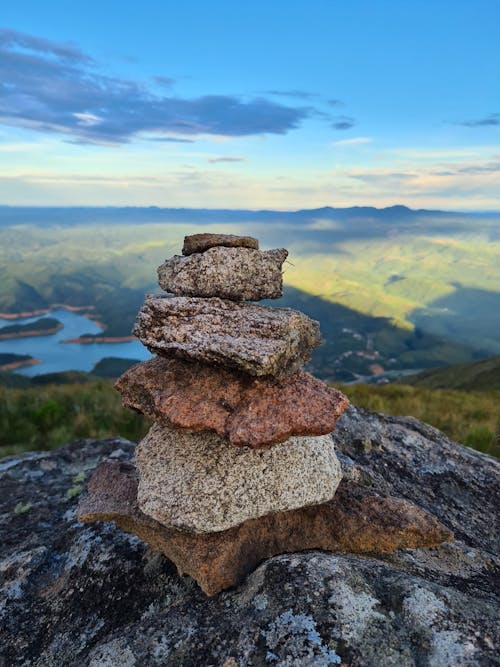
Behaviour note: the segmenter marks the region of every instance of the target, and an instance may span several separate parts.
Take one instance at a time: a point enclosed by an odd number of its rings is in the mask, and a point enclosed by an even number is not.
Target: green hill
[[[407,376],[399,382],[409,385],[434,389],[453,389],[467,391],[491,391],[500,390],[500,356],[471,362],[458,364],[426,370],[414,375]]]
[[[72,370],[55,372],[36,375],[32,377],[27,377],[8,371],[0,372],[0,386],[14,388],[23,388],[50,385],[59,385],[93,383],[97,378],[108,379],[116,379],[134,364],[138,363],[138,359],[134,359],[111,357],[105,357],[96,363],[90,372],[78,371]],[[7,361],[15,361],[24,359],[19,355],[0,354],[0,366],[3,358]],[[25,356],[28,361],[31,357]]]

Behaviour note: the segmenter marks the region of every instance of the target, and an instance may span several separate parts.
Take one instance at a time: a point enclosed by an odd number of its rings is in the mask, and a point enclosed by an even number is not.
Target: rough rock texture
[[[405,500],[379,494],[373,490],[351,482],[341,482],[333,500],[323,504],[264,516],[258,519],[253,519],[227,531],[202,535],[194,535],[167,528],[141,512],[137,503],[137,471],[133,465],[114,461],[103,461],[93,474],[88,486],[88,494],[79,505],[78,515],[81,522],[113,521],[121,528],[136,535],[167,556],[175,563],[180,574],[190,574],[209,596],[239,584],[264,559],[282,553],[315,549],[356,553],[389,553],[397,549],[433,546],[452,539],[452,534],[431,515]]]
[[[282,265],[288,255],[287,249],[263,251],[246,248],[213,247],[202,253],[192,254],[186,257],[175,255],[158,267],[158,279],[161,288],[176,295],[204,297],[217,297],[239,301],[256,301],[264,299],[274,299],[282,297]]]
[[[333,431],[336,421],[348,404],[348,400],[342,393],[300,370],[281,379],[251,377],[243,373],[193,362],[157,357],[130,367],[116,382],[115,386],[121,394],[124,405],[142,413],[168,427],[183,428],[196,431],[213,430],[236,446],[266,447],[285,440],[292,436],[323,435]]]
[[[311,349],[320,344],[319,324],[298,311],[286,308],[275,308],[212,298],[148,296],[145,301],[136,319],[134,333],[151,352],[165,356],[182,358],[235,368],[256,376],[265,375],[280,376],[296,370],[309,360]]]
[[[195,533],[205,533],[226,530],[243,522],[266,514],[324,502],[333,497],[341,478],[340,465],[335,453],[331,436],[295,437],[268,450],[257,450],[231,447],[226,440],[211,432],[193,433],[175,430],[155,424],[136,449],[136,464],[139,472],[138,505],[143,512],[164,525]]]
[[[185,237],[182,252],[186,256],[195,253],[201,253],[213,247],[239,247],[259,250],[259,243],[257,239],[247,236],[241,236],[225,234],[219,234],[204,233],[187,236]]]
[[[344,475],[366,487],[406,499],[430,511],[455,532],[456,541],[432,548],[407,549],[379,556],[309,552],[279,556],[266,561],[236,589],[208,599],[190,577],[180,578],[170,560],[155,554],[140,541],[108,524],[83,525],[76,520],[78,492],[86,482],[79,481],[103,459],[129,460],[134,447],[124,440],[84,441],[54,452],[31,454],[0,460],[0,665],[76,667],[154,666],[179,667],[268,665],[289,666],[345,664],[360,667],[445,667],[498,665],[499,625],[498,549],[499,465],[493,459],[451,443],[441,433],[412,419],[388,417],[348,408],[337,424],[335,437]]]

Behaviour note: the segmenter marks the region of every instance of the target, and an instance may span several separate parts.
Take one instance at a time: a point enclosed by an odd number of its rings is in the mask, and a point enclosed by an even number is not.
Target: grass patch
[[[101,380],[84,384],[49,385],[24,389],[0,388],[0,456],[20,453],[31,450],[51,450],[77,439],[114,437],[119,435],[136,442],[143,437],[151,425],[150,420],[122,406],[120,395],[113,388],[111,381]],[[453,440],[495,456],[500,456],[500,391],[488,392],[467,392],[452,390],[439,390],[395,384],[380,386],[359,384],[341,386],[354,404],[379,412],[397,415],[411,415],[440,429]],[[75,476],[73,493],[77,494],[83,479]]]
[[[148,430],[150,423],[145,417],[122,407],[120,395],[113,389],[111,381],[103,380],[84,384],[64,385],[49,385],[41,387],[24,389],[0,388],[0,456],[15,454],[31,450],[51,450],[77,439],[86,438],[105,438],[120,435],[133,441],[139,440]]]

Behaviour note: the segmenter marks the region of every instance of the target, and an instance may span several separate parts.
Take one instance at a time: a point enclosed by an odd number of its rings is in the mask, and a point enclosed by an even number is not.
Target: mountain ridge
[[[425,209],[412,209],[400,203],[386,207],[364,206],[338,207],[326,206],[316,208],[290,210],[268,209],[196,208],[185,207],[95,206],[29,206],[25,207],[5,205],[0,205],[0,225],[11,224],[19,224],[21,218],[25,223],[42,224],[46,221],[55,222],[62,216],[71,215],[72,224],[88,222],[99,222],[99,217],[104,216],[109,223],[115,220],[121,222],[132,219],[136,221],[144,215],[144,221],[152,222],[151,217],[157,222],[195,222],[199,224],[214,222],[251,222],[257,219],[276,222],[282,219],[288,222],[295,219],[303,221],[313,216],[322,215],[326,217],[335,216],[342,218],[369,216],[379,219],[385,217],[391,218],[398,217],[406,218],[432,216],[444,217],[457,215],[469,217],[499,215],[494,212],[466,212]]]

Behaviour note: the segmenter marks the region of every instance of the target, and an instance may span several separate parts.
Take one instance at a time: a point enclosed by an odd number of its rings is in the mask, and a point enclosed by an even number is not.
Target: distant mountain
[[[478,215],[474,213],[457,213],[446,211],[420,209],[415,211],[401,204],[379,209],[371,206],[335,207],[327,206],[315,209],[308,209],[292,211],[230,209],[211,209],[140,207],[22,207],[0,206],[0,226],[16,224],[33,224],[37,225],[54,224],[76,225],[82,224],[161,222],[204,224],[216,223],[285,222],[312,222],[317,219],[344,220],[354,219],[375,220],[405,220],[426,217],[444,217],[457,215],[471,217]]]
[[[460,364],[430,369],[411,376],[407,376],[399,382],[406,384],[434,389],[452,389],[468,391],[489,391],[500,390],[500,355],[496,357]]]

